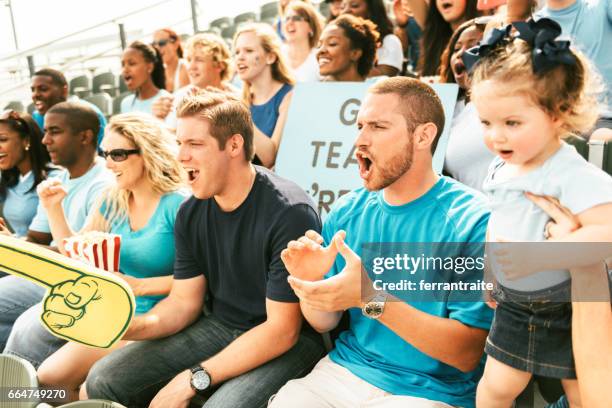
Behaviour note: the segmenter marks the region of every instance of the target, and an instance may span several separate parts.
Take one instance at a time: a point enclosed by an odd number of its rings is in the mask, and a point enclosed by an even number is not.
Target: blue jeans
[[[5,276],[0,279],[0,350],[4,350],[13,326],[20,315],[33,306],[41,301],[45,292],[45,289],[26,280],[15,276]]]
[[[18,356],[27,360],[36,368],[48,357],[66,343],[66,341],[53,335],[44,327],[40,321],[40,317],[42,313],[42,303],[38,303],[27,310],[17,319],[5,346],[4,353]]]
[[[130,407],[146,407],[161,388],[179,373],[204,361],[221,351],[245,331],[230,328],[213,316],[202,316],[199,320],[179,333],[163,339],[135,342],[110,354],[95,364],[86,380],[88,397],[112,400]],[[298,342],[286,353],[251,371],[221,384],[203,406],[205,408],[253,408],[266,407],[268,399],[280,389],[287,381],[307,374],[324,355],[324,349],[317,334],[301,334]]]

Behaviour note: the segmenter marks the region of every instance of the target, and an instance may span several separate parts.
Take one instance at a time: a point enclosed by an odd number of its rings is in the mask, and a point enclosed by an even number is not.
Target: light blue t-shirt
[[[36,214],[39,201],[36,188],[32,189],[34,182],[34,174],[30,171],[24,176],[20,176],[17,184],[7,189],[7,193],[4,200],[0,199],[3,204],[3,216],[18,237],[22,237],[26,236],[31,223]],[[59,169],[53,169],[48,171],[48,177],[59,177],[62,171]]]
[[[578,214],[597,205],[612,202],[612,177],[580,156],[573,146],[563,143],[559,150],[539,167],[521,176],[506,180],[498,181],[498,172],[506,163],[497,156],[492,163],[483,187],[490,199],[491,211],[489,226],[489,240],[494,241],[500,238],[512,242],[544,242],[544,229],[551,217],[526,197],[525,192],[557,198],[561,204],[574,214]],[[570,279],[569,271],[565,270],[539,272],[530,276],[511,281],[506,279],[502,272],[496,269],[493,262],[493,272],[497,280],[502,286],[524,292],[535,291],[555,286]]]
[[[323,229],[323,237],[328,244],[336,231],[343,229],[347,232],[346,242],[358,255],[362,255],[362,243],[457,242],[484,243],[489,213],[484,195],[447,177],[443,177],[425,194],[412,202],[399,206],[392,206],[385,202],[382,191],[370,192],[362,188],[341,197],[328,216]],[[393,394],[414,396],[447,403],[455,406],[474,407],[476,386],[482,373],[483,365],[471,372],[464,373],[421,352],[378,321],[363,316],[360,309],[353,308],[348,310],[350,317],[350,328],[340,334],[330,358],[367,382]],[[482,302],[447,302],[408,302],[414,307],[433,316],[455,319],[467,325],[488,330],[494,313]],[[328,276],[337,275],[346,263],[339,255]],[[453,348],[452,339],[448,339],[448,348]],[[464,254],[471,256],[482,256],[482,254]],[[475,248],[482,245],[471,245]]]
[[[137,97],[136,94],[132,94],[125,97],[121,102],[121,113],[138,112],[142,112],[147,113],[152,115],[152,107],[154,102],[161,97],[165,96],[169,96],[173,95],[164,89],[160,89],[157,94],[150,98],[142,100]]]
[[[175,255],[174,234],[174,227],[176,216],[180,206],[187,196],[186,192],[172,192],[162,196],[156,210],[144,227],[137,231],[132,230],[127,219],[111,224],[110,233],[121,235],[121,244],[119,266],[122,273],[138,278],[146,278],[172,275],[173,271]],[[136,314],[146,313],[165,296],[138,296],[136,300]],[[103,204],[100,210],[104,215],[106,206]]]
[[[547,17],[556,21],[561,25],[563,34],[575,40],[575,46],[583,52],[593,63],[605,81],[607,100],[607,108],[606,117],[612,117],[612,55],[610,51],[612,39],[612,0],[577,0],[573,4],[566,8],[558,10],[552,10],[547,7],[543,8],[536,13],[536,18]]]
[[[96,157],[94,166],[86,173],[80,177],[71,179],[69,173],[65,170],[57,177],[62,183],[67,190],[67,195],[62,202],[65,216],[70,228],[74,231],[80,231],[84,225],[89,214],[96,204],[102,191],[114,182],[114,175],[106,168],[104,159]],[[30,230],[40,232],[49,233],[51,232],[46,212],[40,203],[36,214],[30,226]]]
[[[72,96],[69,101],[82,103],[86,105],[94,110],[98,118],[100,127],[97,136],[97,146],[99,146],[104,136],[104,130],[107,124],[106,118],[97,106],[85,100],[80,99],[76,96]],[[32,112],[32,117],[36,122],[44,134],[44,115],[42,115],[37,111]]]

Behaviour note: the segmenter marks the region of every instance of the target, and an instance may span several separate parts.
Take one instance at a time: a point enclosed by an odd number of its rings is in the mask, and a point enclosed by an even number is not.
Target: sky
[[[128,13],[134,10],[149,7],[163,0],[103,0],[99,1],[87,0],[11,0],[18,42],[21,49],[27,49],[59,37]],[[226,15],[232,16],[247,11],[257,11],[260,5],[268,1],[262,0],[199,0],[200,25],[207,29],[209,20]],[[163,26],[183,17],[190,17],[190,0],[171,0],[142,14],[141,23],[146,26],[153,24]],[[9,10],[6,6],[8,0],[0,0],[0,56],[4,56],[15,51]],[[117,30],[110,23],[105,31],[112,34]],[[127,19],[133,26],[138,25],[138,17]]]
[[[70,46],[68,53],[72,52],[75,58],[101,51],[102,44],[89,39],[110,36],[118,38],[118,22],[124,23],[126,32],[151,33],[156,29],[168,26],[174,27],[179,34],[193,34],[193,28],[191,20],[191,0],[11,0],[19,48],[22,51],[50,42],[58,46],[66,42],[79,43],[82,46]],[[16,52],[9,10],[7,6],[9,0],[0,0],[0,103],[15,99],[25,99],[29,97],[27,87],[9,91],[17,85],[29,82],[26,56],[15,59],[6,58]],[[271,0],[198,0],[199,30],[207,29],[209,21],[222,16],[232,16],[249,11],[258,12],[261,5]],[[52,47],[42,51],[36,51],[34,59],[37,68],[54,63],[59,55]],[[64,41],[53,41],[59,38],[95,25],[113,20],[140,9],[145,10],[134,16],[123,18]],[[112,57],[105,63],[118,69],[117,57]],[[62,51],[61,60],[66,60],[66,51]],[[103,60],[99,66],[105,68]],[[103,49],[108,49],[108,42]],[[67,72],[69,77],[74,72]]]

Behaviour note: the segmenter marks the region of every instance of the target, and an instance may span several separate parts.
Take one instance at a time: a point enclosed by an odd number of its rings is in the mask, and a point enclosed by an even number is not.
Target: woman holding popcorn
[[[136,314],[142,314],[149,310],[171,290],[174,257],[174,221],[179,208],[186,196],[181,190],[183,186],[182,169],[174,154],[175,146],[173,136],[152,117],[135,113],[114,116],[106,129],[106,134],[101,146],[106,165],[116,175],[116,184],[104,193],[99,202],[99,208],[88,221],[81,232],[100,231],[119,235],[121,239],[119,269],[119,275],[129,283],[136,297]],[[78,391],[92,365],[113,349],[96,349],[69,342],[44,361],[38,371],[39,382],[47,386],[61,386],[70,389],[72,399],[78,399]],[[63,213],[61,203],[66,191],[57,180],[49,180],[38,187],[39,198],[48,213],[50,227],[61,252],[65,254],[64,240],[76,234],[70,230]],[[117,348],[126,343],[120,342]]]

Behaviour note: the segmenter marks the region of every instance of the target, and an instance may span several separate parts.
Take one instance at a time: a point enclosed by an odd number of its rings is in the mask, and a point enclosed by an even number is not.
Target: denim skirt
[[[493,297],[498,303],[490,332],[485,345],[485,351],[488,356],[519,370],[545,377],[564,379],[575,379],[576,375],[572,349],[571,321],[572,317],[571,296],[571,280],[537,292],[520,292],[500,286],[493,292]]]

